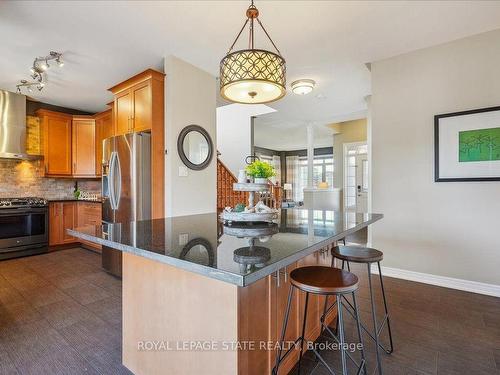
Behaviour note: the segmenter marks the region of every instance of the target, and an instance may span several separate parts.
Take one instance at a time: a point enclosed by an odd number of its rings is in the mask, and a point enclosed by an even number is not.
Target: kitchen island
[[[328,250],[339,240],[382,218],[381,214],[347,213],[321,210],[283,209],[275,224],[224,225],[218,221],[216,213],[97,226],[86,226],[67,231],[73,236],[123,251],[123,364],[136,374],[269,374],[273,366],[285,309],[289,285],[288,275],[294,268],[306,265],[331,265],[331,255]],[[316,340],[321,330],[319,319],[325,301],[318,296],[310,296],[307,324],[308,340]],[[298,336],[305,297],[298,293],[294,299],[286,339],[293,342]],[[280,367],[280,374],[286,374],[297,361],[298,352],[293,352]],[[333,313],[327,321],[335,319]]]

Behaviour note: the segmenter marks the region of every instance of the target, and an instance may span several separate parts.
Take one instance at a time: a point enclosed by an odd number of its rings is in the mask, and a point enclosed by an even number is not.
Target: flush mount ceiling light
[[[308,94],[313,91],[313,90],[315,86],[315,81],[311,79],[301,79],[295,81],[291,83],[291,87],[293,92],[298,95],[304,95]]]
[[[222,97],[228,101],[246,104],[255,104],[272,102],[282,98],[286,93],[286,63],[280,52],[259,19],[259,12],[252,2],[246,13],[247,19],[227,53],[220,63],[220,92]],[[275,49],[276,53],[262,49],[254,49],[254,24],[256,20]],[[232,51],[243,31],[249,23],[249,45],[247,49]]]
[[[24,87],[30,92],[33,92],[34,85],[40,92],[45,85],[44,80],[44,73],[50,68],[49,61],[54,60],[59,67],[65,66],[62,58],[62,54],[54,51],[50,51],[49,54],[50,55],[38,57],[34,59],[32,67],[30,68],[31,78],[36,82],[29,82],[25,80],[21,80],[19,84],[16,85],[17,91],[19,93],[21,93],[21,88]]]

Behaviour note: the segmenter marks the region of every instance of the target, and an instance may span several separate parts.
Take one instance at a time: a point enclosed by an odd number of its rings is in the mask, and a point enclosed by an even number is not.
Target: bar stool
[[[298,366],[298,374],[300,375],[302,357],[305,338],[305,331],[309,298],[309,294],[313,294],[325,296],[336,296],[336,301],[327,311],[326,309],[321,319],[322,324],[326,314],[338,304],[338,332],[336,336],[329,328],[327,330],[332,337],[340,346],[341,352],[342,374],[347,374],[347,357],[355,364],[358,369],[357,374],[360,374],[363,369],[366,375],[366,365],[358,310],[355,293],[358,289],[358,279],[356,275],[347,271],[336,268],[321,266],[308,266],[295,269],[290,273],[290,279],[291,283],[288,298],[287,306],[280,340],[279,351],[276,359],[276,363],[271,374],[277,375],[281,363],[285,358],[296,346],[300,341],[300,352]],[[282,353],[292,300],[295,288],[306,293],[301,336],[295,340],[293,344],[282,357]],[[351,294],[353,299],[353,311],[357,324],[357,328],[358,338],[361,345],[361,361],[359,365],[346,349],[343,315],[343,300],[347,301],[346,296]],[[319,353],[314,346],[312,350],[317,357],[326,368],[330,374],[335,375],[335,373]]]
[[[374,341],[376,345],[377,368],[380,375],[382,374],[382,369],[380,353],[379,349],[384,350],[387,354],[391,354],[394,349],[388,309],[380,263],[383,258],[383,253],[376,249],[358,246],[335,246],[332,250],[332,266],[333,268],[335,258],[342,260],[342,269],[344,269],[346,261],[348,270],[350,271],[350,262],[366,264],[367,266],[370,294],[373,325],[373,334],[360,322],[362,328]],[[376,312],[371,275],[372,275],[371,268],[372,263],[377,263],[379,276],[383,299],[385,312],[383,320],[379,327],[376,316]],[[386,349],[380,342],[380,335],[385,325],[387,326],[389,336],[390,348]],[[347,299],[346,301],[352,311],[356,306],[354,306]],[[349,310],[352,316],[353,312]]]

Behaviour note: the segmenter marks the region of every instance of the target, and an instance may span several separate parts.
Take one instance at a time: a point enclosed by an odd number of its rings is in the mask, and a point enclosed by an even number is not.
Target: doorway
[[[344,163],[344,211],[363,212],[368,212],[369,176],[368,146],[366,142],[354,142],[352,143],[344,143],[343,147]]]

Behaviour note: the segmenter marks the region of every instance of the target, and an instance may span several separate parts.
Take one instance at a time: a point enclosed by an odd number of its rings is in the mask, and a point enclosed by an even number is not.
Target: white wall
[[[204,71],[173,56],[169,56],[165,60],[166,83],[165,88],[165,142],[167,150],[165,179],[166,201],[166,217],[203,213],[216,212],[216,154],[215,149],[210,165],[205,169],[200,171],[188,170],[188,177],[179,177],[179,167],[184,166],[177,152],[177,139],[181,130],[188,125],[195,124],[204,127],[211,137],[216,149],[216,82],[215,77]]]
[[[221,154],[220,159],[236,177],[239,170],[245,166],[245,158],[251,154],[252,140],[251,117],[267,113],[274,112],[275,110],[265,105],[260,104],[256,105],[234,104],[223,106],[217,108],[217,142],[218,150]]]
[[[500,285],[500,182],[470,182],[434,183],[433,154],[434,149],[433,116],[438,114],[500,105],[500,29],[475,36],[381,61],[372,64],[372,103],[373,211],[385,214],[385,218],[372,226],[372,244],[385,252],[384,266],[449,277]]]

